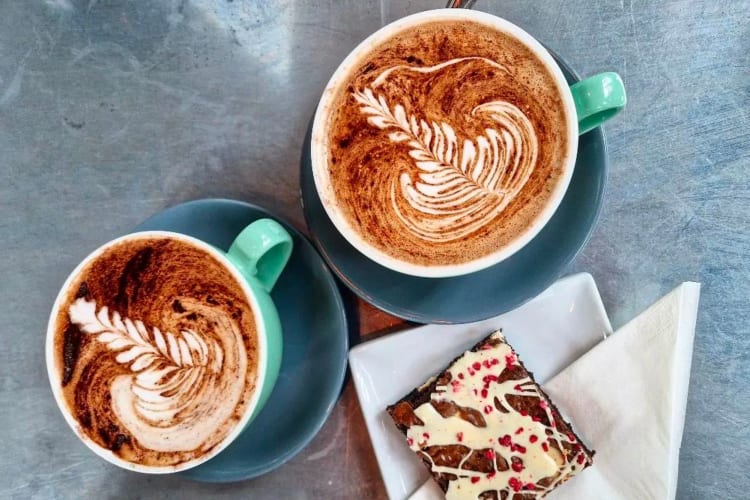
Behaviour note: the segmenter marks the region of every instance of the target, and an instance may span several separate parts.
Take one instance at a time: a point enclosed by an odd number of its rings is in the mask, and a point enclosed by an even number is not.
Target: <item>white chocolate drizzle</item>
[[[407,441],[412,449],[429,461],[433,472],[454,475],[457,479],[449,481],[446,499],[478,498],[483,492],[496,491],[498,496],[505,490],[510,500],[516,494],[540,497],[552,490],[577,470],[581,470],[587,458],[574,436],[559,431],[553,424],[548,426],[529,415],[525,415],[515,410],[508,400],[509,395],[536,397],[549,422],[555,423],[555,419],[548,401],[539,391],[531,378],[513,379],[498,383],[498,379],[505,370],[518,363],[515,354],[498,331],[488,338],[502,341],[497,346],[466,353],[448,369],[452,378],[448,385],[436,387],[430,401],[452,403],[461,408],[470,408],[482,413],[486,427],[478,427],[460,417],[458,413],[446,418],[441,415],[431,403],[422,404],[413,411],[424,425],[412,425],[407,432]],[[437,465],[424,449],[429,446],[462,445],[469,448],[458,467]],[[462,469],[470,454],[480,452],[493,462],[494,471],[489,474]],[[499,470],[494,456],[501,456],[509,466],[506,471]],[[578,451],[572,461],[568,461],[566,446]],[[496,400],[507,413],[497,410]],[[539,482],[549,477],[547,487]]]

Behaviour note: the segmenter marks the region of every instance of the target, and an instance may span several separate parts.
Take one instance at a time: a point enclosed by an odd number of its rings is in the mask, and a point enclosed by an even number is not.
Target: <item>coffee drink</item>
[[[352,231],[374,248],[396,260],[422,266],[450,266],[479,259],[510,245],[536,222],[565,176],[570,154],[568,114],[558,81],[538,55],[519,39],[492,26],[472,20],[438,19],[407,26],[364,50],[346,76],[333,88],[325,123],[326,165],[336,209],[343,215]]]
[[[57,370],[62,397],[81,434],[125,461],[148,467],[178,466],[212,454],[242,419],[258,383],[259,343],[255,314],[239,279],[211,253],[181,238],[151,234],[126,239],[115,243],[88,261],[74,277],[60,299],[54,323],[54,355],[53,369]]]

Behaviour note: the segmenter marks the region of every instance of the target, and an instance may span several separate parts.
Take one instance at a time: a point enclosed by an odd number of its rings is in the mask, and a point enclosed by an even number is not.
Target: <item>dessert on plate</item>
[[[558,486],[591,465],[594,453],[585,446],[523,365],[501,333],[497,330],[455,360],[441,373],[413,391],[387,409],[396,425],[405,435],[408,446],[421,458],[448,499],[517,500],[541,498]]]

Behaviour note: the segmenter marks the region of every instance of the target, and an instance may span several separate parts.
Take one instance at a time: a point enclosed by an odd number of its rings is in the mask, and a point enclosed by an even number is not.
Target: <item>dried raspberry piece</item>
[[[520,445],[514,443],[512,444],[511,445],[511,451],[517,451],[521,453],[525,453],[526,452],[526,448]]]
[[[509,486],[516,492],[520,491],[522,487],[522,483],[521,482],[518,478],[512,477],[511,477],[508,482]]]

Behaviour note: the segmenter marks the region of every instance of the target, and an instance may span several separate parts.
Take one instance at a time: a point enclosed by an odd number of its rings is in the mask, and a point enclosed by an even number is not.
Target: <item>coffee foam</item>
[[[534,223],[556,190],[568,158],[566,112],[554,77],[539,58],[518,39],[477,22],[444,20],[408,27],[372,48],[343,80],[332,100],[327,124],[328,144],[328,171],[337,205],[353,230],[365,241],[391,257],[419,265],[453,265],[476,260],[510,244]]]
[[[71,284],[57,314],[54,350],[64,401],[82,432],[92,441],[126,461],[147,466],[174,466],[203,457],[221,443],[242,418],[256,388],[258,369],[258,337],[253,312],[237,279],[225,266],[209,253],[181,240],[162,237],[144,237],[115,244],[85,266]]]

